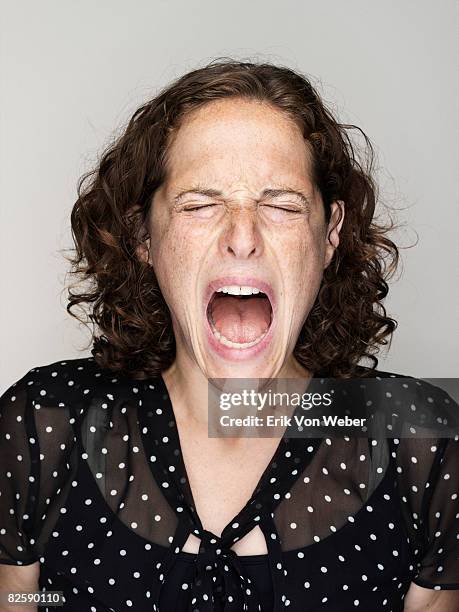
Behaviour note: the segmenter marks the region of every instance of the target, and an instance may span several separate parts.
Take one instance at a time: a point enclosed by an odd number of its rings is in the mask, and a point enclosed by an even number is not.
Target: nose
[[[257,215],[256,210],[244,209],[240,208],[229,213],[229,221],[227,226],[222,233],[220,240],[220,248],[223,255],[226,256],[230,255],[239,259],[256,258],[260,256],[262,252],[262,240],[257,223]]]

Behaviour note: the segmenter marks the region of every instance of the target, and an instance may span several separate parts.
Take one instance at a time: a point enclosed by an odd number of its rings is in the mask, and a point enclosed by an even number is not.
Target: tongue
[[[271,307],[268,297],[251,297],[241,298],[230,296],[222,296],[218,295],[214,297],[212,304],[212,318],[215,328],[224,336],[229,340],[233,342],[243,343],[252,342],[262,335],[268,328],[270,324],[271,314]]]

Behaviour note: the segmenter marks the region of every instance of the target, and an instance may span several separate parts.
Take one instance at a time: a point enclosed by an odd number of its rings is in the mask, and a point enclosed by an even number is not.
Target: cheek
[[[325,253],[325,245],[323,233],[320,227],[312,228],[308,226],[304,225],[301,230],[290,235],[285,235],[279,242],[276,249],[278,253],[282,253],[281,265],[286,275],[293,277],[298,282],[309,280],[322,276]]]
[[[173,234],[165,224],[157,222],[152,224],[150,231],[151,240],[150,245],[150,260],[160,287],[162,293],[168,304],[170,303],[170,289],[177,280],[177,271],[181,269],[180,263],[181,255],[177,248],[177,242]]]
[[[283,255],[280,261],[280,273],[283,280],[282,284],[285,291],[285,295],[289,297],[285,303],[288,314],[289,325],[301,327],[310,312],[318,293],[323,275],[323,266],[325,250],[324,245],[323,233],[319,231],[312,233],[309,228],[294,240],[284,243],[282,251]]]
[[[199,257],[198,248],[202,241],[195,241],[190,233],[184,232],[182,227],[177,224],[170,223],[167,227],[157,226],[157,230],[151,233],[151,262],[164,297],[168,305],[180,306],[183,302],[183,295],[190,295],[194,290],[192,279],[196,277],[196,263]]]

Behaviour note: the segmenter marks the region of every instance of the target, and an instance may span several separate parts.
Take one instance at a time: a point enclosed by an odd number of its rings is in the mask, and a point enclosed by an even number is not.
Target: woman
[[[69,312],[81,306],[95,325],[91,358],[68,360],[32,369],[2,397],[1,554],[3,590],[43,589],[63,592],[65,610],[91,611],[124,610],[334,610],[458,610],[459,573],[456,537],[458,439],[436,437],[372,440],[368,438],[212,438],[208,436],[207,395],[209,378],[376,378],[377,346],[387,343],[396,326],[381,304],[387,293],[386,280],[397,264],[397,249],[373,219],[376,196],[370,168],[357,160],[346,125],[338,124],[304,76],[274,65],[216,61],[177,80],[136,112],[120,139],[104,154],[96,170],[83,180],[71,218],[76,248],[74,271],[87,285],[69,290]],[[421,381],[380,376],[387,409],[402,404],[428,409],[451,401],[444,392]],[[370,367],[357,365],[365,357]]]

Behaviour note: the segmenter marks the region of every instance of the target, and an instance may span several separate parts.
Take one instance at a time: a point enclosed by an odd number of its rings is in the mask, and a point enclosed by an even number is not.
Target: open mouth
[[[206,312],[211,331],[220,344],[235,349],[246,349],[254,346],[261,342],[268,332],[272,323],[273,310],[270,298],[258,287],[242,285],[224,285],[214,291],[209,301]]]

